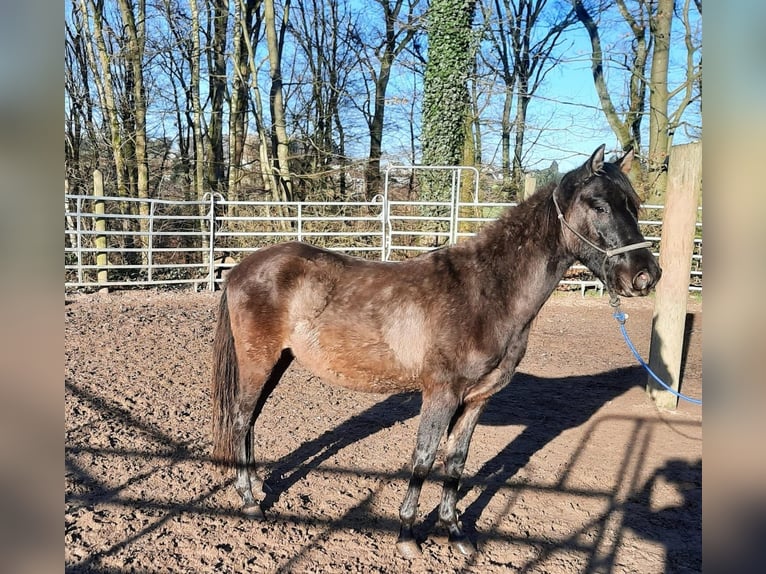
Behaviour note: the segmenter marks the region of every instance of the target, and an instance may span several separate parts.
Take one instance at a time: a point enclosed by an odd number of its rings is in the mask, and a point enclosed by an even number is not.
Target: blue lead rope
[[[629,348],[637,360],[644,368],[654,380],[660,384],[664,388],[679,398],[694,404],[703,405],[701,400],[689,397],[673,389],[658,377],[651,369],[638,352],[630,339],[625,328],[625,323],[628,316],[619,309],[619,299],[617,303],[612,305],[617,308],[612,316],[618,321],[622,333]]]

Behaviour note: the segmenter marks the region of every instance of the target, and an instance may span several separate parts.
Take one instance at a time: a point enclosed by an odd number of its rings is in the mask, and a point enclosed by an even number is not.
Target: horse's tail
[[[220,465],[230,466],[236,463],[236,449],[233,443],[233,411],[238,393],[239,381],[239,372],[227,301],[227,292],[225,287],[221,295],[219,306],[219,312],[213,348],[212,385],[213,461]]]

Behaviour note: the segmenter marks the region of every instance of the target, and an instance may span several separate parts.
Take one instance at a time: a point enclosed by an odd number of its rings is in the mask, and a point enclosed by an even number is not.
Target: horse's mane
[[[566,173],[559,183],[550,182],[535,192],[532,196],[513,207],[506,209],[496,221],[486,226],[477,236],[477,241],[482,244],[490,244],[500,239],[511,240],[518,245],[548,237],[553,242],[559,225],[552,196],[557,191],[557,200],[569,201],[577,189],[587,184],[590,178],[605,178],[624,193],[631,211],[636,217],[641,204],[641,199],[635,191],[626,175],[622,172],[618,164],[605,162],[598,174],[589,173],[583,178],[582,168]]]
[[[477,239],[480,243],[487,244],[500,241],[504,244],[511,240],[516,246],[531,242],[539,243],[540,238],[549,237],[554,240],[556,236],[550,232],[558,226],[558,222],[551,196],[556,187],[556,183],[551,183],[536,191],[532,196],[515,206],[507,208],[496,221],[489,224],[477,235]]]

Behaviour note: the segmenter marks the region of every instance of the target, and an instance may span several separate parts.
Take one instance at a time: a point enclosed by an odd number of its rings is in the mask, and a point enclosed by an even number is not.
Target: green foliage
[[[465,135],[465,121],[469,99],[467,80],[472,67],[471,40],[475,1],[457,0],[432,0],[428,15],[428,60],[425,72],[424,87],[422,144],[423,148],[423,162],[427,165],[460,165],[462,161],[463,147]],[[440,184],[426,186],[427,199],[443,199],[442,194],[450,187]]]
[[[424,165],[453,166],[462,164],[466,131],[465,122],[469,104],[468,78],[472,69],[473,57],[471,49],[472,25],[475,8],[475,0],[431,0],[427,25],[428,43],[428,58],[424,78],[423,121],[422,140]],[[420,196],[423,201],[441,201],[449,199],[451,175],[447,173],[433,172],[425,175]],[[422,210],[424,216],[437,217],[443,215],[438,208],[424,206]],[[437,245],[436,239],[425,239],[428,244]]]

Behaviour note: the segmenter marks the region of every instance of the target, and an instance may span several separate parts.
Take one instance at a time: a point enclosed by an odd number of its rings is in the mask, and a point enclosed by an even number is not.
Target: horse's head
[[[566,174],[553,193],[553,198],[562,226],[561,232],[565,248],[578,259],[605,284],[610,291],[625,296],[647,295],[660,278],[661,270],[639,229],[637,218],[640,200],[626,175],[630,171],[633,158],[632,149],[614,163],[604,162],[604,145],[601,145],[582,166]]]

